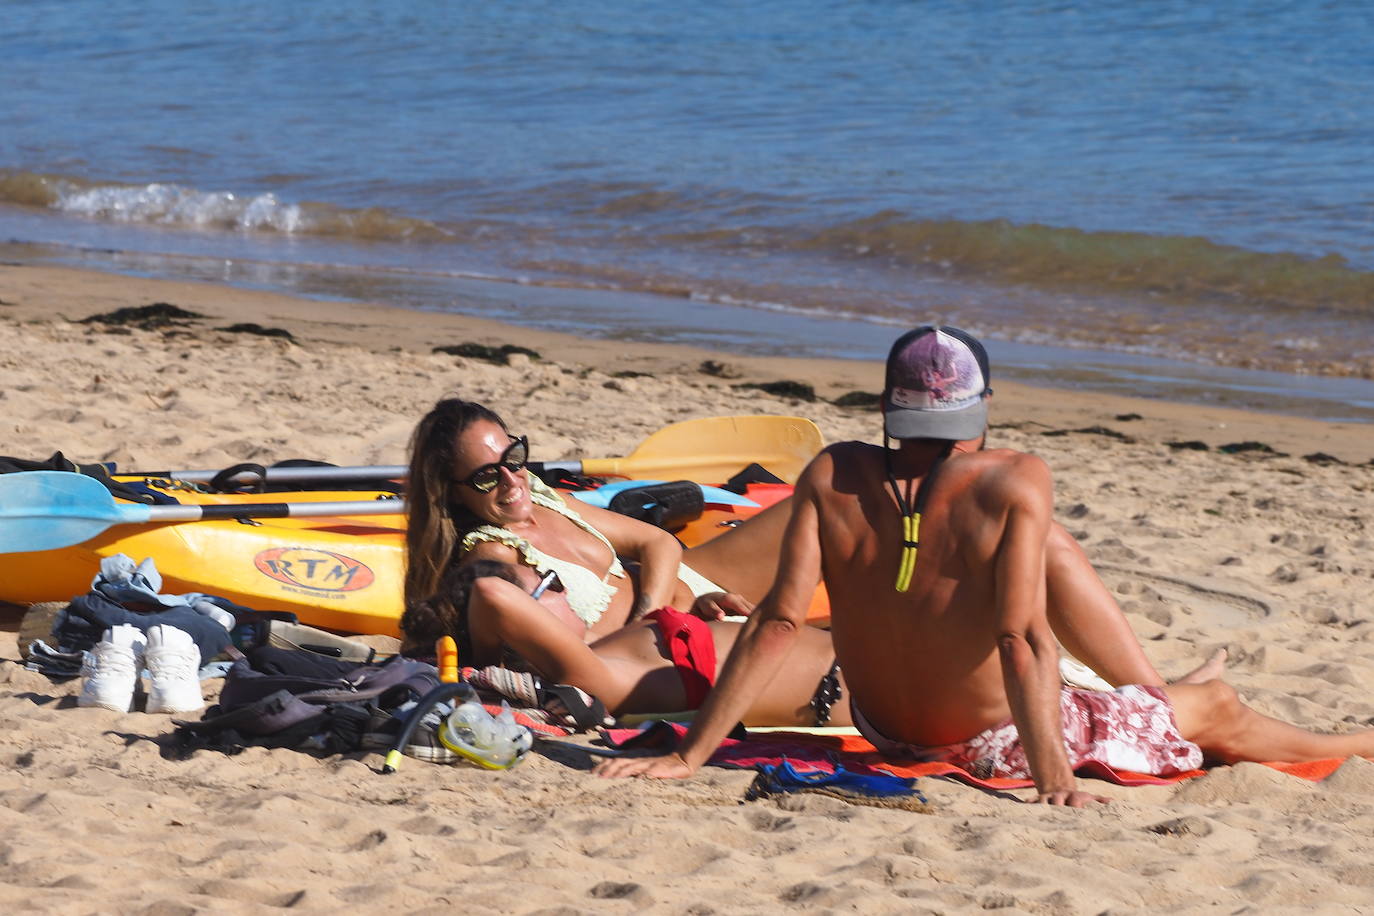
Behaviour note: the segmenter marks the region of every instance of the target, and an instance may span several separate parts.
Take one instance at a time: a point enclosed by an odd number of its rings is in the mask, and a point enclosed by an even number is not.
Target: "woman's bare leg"
[[[684,551],[683,560],[689,567],[717,584],[725,591],[738,593],[755,603],[759,602],[771,587],[777,572],[783,534],[790,517],[791,502],[789,497],[765,509],[742,524],[704,543]]]
[[[1181,736],[1199,745],[1208,757],[1227,763],[1246,761],[1299,761],[1374,755],[1374,729],[1344,734],[1317,734],[1263,715],[1243,704],[1234,689],[1220,680],[1213,680],[1203,684],[1172,685],[1166,688]]]
[[[804,626],[798,634],[787,657],[770,683],[753,701],[743,720],[746,725],[769,726],[789,725],[815,726],[815,711],[810,705],[822,678],[828,673],[835,660],[832,640],[828,631]],[[728,622],[711,622],[710,626],[717,653],[717,669],[723,667],[741,630],[741,625]],[[848,688],[840,671],[841,699],[831,707],[828,726],[851,726]]]
[[[815,714],[811,702],[822,677],[828,672],[833,661],[833,653],[811,652],[807,647],[799,646],[790,656],[762,694],[755,699],[744,719],[744,725],[793,725],[808,727],[816,725]],[[848,689],[840,672],[842,698],[831,707],[829,718],[825,724],[831,727],[852,726]]]

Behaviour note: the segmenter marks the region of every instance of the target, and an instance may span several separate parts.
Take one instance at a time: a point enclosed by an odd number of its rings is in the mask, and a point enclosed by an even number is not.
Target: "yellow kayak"
[[[136,561],[153,557],[167,595],[202,591],[258,610],[293,611],[302,622],[339,631],[397,635],[402,606],[404,515],[175,522],[140,526],[112,526],[102,534],[74,546],[47,551],[0,554],[0,600],[21,604],[65,600],[88,590],[103,557],[124,553]],[[210,494],[179,488],[176,484],[116,475],[117,480],[157,483],[181,503],[211,505],[263,502],[259,494]],[[390,493],[357,491],[309,491],[289,494],[292,502],[357,501],[390,497]]]

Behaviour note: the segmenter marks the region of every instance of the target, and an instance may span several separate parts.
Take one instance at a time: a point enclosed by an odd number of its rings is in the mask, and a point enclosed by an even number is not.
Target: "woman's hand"
[[[756,606],[743,596],[738,594],[720,591],[706,593],[697,597],[691,609],[692,614],[707,621],[720,620],[729,616],[749,616]]]

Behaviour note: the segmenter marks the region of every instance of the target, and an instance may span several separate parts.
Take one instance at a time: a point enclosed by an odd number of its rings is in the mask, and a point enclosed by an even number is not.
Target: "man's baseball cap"
[[[952,327],[923,326],[903,334],[892,346],[887,360],[884,396],[884,421],[887,435],[898,439],[927,438],[951,440],[969,440],[982,435],[986,427],[989,366],[985,349],[977,339],[963,330]]]

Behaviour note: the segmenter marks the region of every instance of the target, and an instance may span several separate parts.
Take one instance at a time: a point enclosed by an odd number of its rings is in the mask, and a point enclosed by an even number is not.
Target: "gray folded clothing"
[[[80,675],[84,652],[80,650],[66,651],[55,649],[39,638],[31,642],[26,651],[25,667],[29,670],[36,671],[54,679],[70,679]]]

